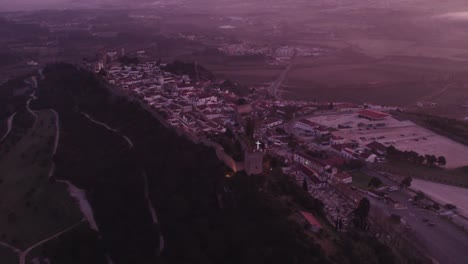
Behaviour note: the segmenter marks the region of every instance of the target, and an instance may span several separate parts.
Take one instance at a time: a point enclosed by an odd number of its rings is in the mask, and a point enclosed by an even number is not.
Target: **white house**
[[[344,144],[346,140],[343,137],[334,135],[332,133],[332,136],[330,138],[330,145],[337,145]]]
[[[271,128],[282,124],[284,122],[280,119],[276,118],[271,118],[264,121],[264,126],[267,128]]]
[[[294,127],[297,128],[307,131],[314,131],[314,129],[319,127],[319,124],[316,123],[306,119],[301,119],[295,123]]]
[[[349,174],[345,172],[341,172],[332,176],[331,178],[334,183],[342,183],[347,184],[352,183],[352,176]]]
[[[315,172],[306,167],[302,165],[299,165],[296,174],[306,180],[307,183],[309,188],[316,189],[325,188],[327,184],[327,182],[322,180]]]
[[[216,96],[212,95],[201,95],[196,98],[195,98],[194,102],[195,106],[197,106],[209,104],[217,104],[218,101]]]

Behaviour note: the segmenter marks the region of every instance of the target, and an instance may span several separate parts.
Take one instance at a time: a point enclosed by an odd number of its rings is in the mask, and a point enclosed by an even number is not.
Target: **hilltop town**
[[[445,200],[429,189],[423,189],[415,184],[419,175],[405,174],[395,169],[394,164],[404,156],[413,156],[418,165],[425,168],[454,168],[468,165],[462,157],[468,155],[468,148],[398,116],[403,110],[397,107],[341,102],[295,101],[282,99],[272,95],[268,86],[245,87],[240,90],[241,85],[228,80],[218,80],[201,76],[200,71],[206,71],[196,64],[149,62],[120,63],[116,58],[118,54],[114,52],[103,55],[105,60],[87,62],[86,66],[102,76],[114,90],[138,101],[161,121],[192,140],[216,148],[218,157],[233,171],[245,170],[249,175],[265,173],[265,160],[273,158],[280,160],[282,172],[291,177],[314,197],[324,201],[327,220],[339,230],[345,230],[352,224],[349,216],[364,197],[369,197],[377,209],[373,211],[372,222],[377,223],[388,217],[401,217],[401,225],[385,231],[421,234],[430,230],[440,219],[428,217],[428,213],[417,211],[420,207],[445,216],[464,228],[466,209],[460,201]],[[410,163],[412,157],[397,162]],[[428,195],[420,199],[422,189]],[[455,203],[460,207],[457,211],[451,205]],[[421,225],[422,219],[430,224]],[[453,231],[448,231],[447,236],[453,235]],[[413,189],[408,189],[413,181]],[[452,184],[462,186],[462,182]],[[444,228],[447,223],[439,224]],[[431,181],[440,181],[435,177]]]

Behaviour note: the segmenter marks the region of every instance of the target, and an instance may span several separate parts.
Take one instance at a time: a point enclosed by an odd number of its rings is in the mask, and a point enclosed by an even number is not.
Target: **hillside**
[[[358,263],[365,259],[370,263],[394,263],[395,258],[389,250],[372,238],[360,233],[339,234],[323,220],[323,203],[311,197],[277,169],[263,176],[249,177],[241,172],[225,178],[227,171],[210,148],[192,143],[159,123],[137,103],[114,94],[93,74],[66,64],[48,65],[36,93],[37,99],[32,101],[31,107],[37,113],[55,121],[59,128],[57,136],[58,147],[53,159],[48,181],[55,184],[44,186],[25,180],[14,188],[37,187],[38,193],[60,183],[67,183],[73,198],[79,197],[83,220],[59,236],[46,241],[28,253],[26,261],[47,259],[53,263],[179,263]],[[299,211],[308,211],[317,216],[325,227],[322,233],[317,234],[304,227]],[[13,263],[11,252],[0,251],[0,260]],[[23,119],[15,118],[14,131],[24,126],[17,122]],[[63,194],[64,184],[54,194],[56,199]],[[73,207],[63,206],[53,210],[65,212]],[[50,140],[45,138],[44,149],[50,149]],[[43,202],[41,211],[49,212],[47,204]],[[41,222],[36,225],[38,231],[47,226]],[[59,222],[69,225],[68,217]],[[50,124],[44,128],[55,130]],[[62,203],[70,200],[64,196]],[[26,103],[25,98],[16,100]],[[7,227],[0,223],[1,228]]]
[[[39,83],[38,100],[34,102],[34,108],[54,108],[60,115],[62,136],[56,158],[56,177],[69,180],[87,192],[102,238],[104,250],[118,263],[152,263],[156,260],[169,263],[243,263],[257,262],[284,263],[292,259],[308,260],[308,263],[327,263],[320,248],[303,235],[297,234],[281,216],[257,194],[247,203],[242,201],[243,191],[238,189],[240,206],[222,210],[217,202],[217,194],[223,195],[225,168],[217,159],[213,150],[190,142],[157,123],[152,116],[127,99],[111,95],[93,74],[78,70],[69,65],[53,65],[44,70],[46,78]],[[129,149],[117,135],[88,121],[82,112],[119,131],[130,139],[135,146]],[[144,195],[145,175],[148,179],[149,195],[159,218],[159,224],[153,224]],[[160,241],[160,234],[164,240],[164,250],[159,255]]]

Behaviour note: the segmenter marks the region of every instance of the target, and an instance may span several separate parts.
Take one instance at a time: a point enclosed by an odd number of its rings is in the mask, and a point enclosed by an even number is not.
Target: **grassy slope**
[[[0,217],[0,232],[3,240],[20,248],[25,248],[74,223],[81,218],[81,214],[74,202],[69,196],[63,184],[50,182],[47,177],[51,164],[52,147],[55,134],[54,115],[48,110],[38,112],[38,118],[35,124],[7,153],[2,155],[0,161],[0,173],[2,180],[0,187],[2,198],[0,209],[1,214],[8,217]]]
[[[0,247],[0,263],[5,264],[16,264],[18,263],[18,259],[17,254],[12,251],[11,250],[4,247]]]

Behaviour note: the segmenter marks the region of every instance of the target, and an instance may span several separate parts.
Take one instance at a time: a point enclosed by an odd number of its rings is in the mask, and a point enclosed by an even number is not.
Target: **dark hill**
[[[56,177],[70,180],[79,187],[86,190],[102,235],[102,252],[108,252],[115,263],[298,263],[328,263],[320,247],[304,234],[299,227],[287,219],[288,209],[278,204],[276,198],[270,194],[259,192],[253,179],[240,174],[228,181],[224,179],[225,168],[217,159],[213,150],[193,143],[164,127],[136,103],[112,94],[100,80],[93,74],[66,64],[50,65],[44,71],[46,78],[39,83],[38,100],[34,102],[33,108],[53,108],[60,114],[61,134],[59,150],[56,156]],[[80,113],[85,112],[101,122],[105,123],[129,137],[134,142],[134,148],[129,149],[118,135],[92,123]],[[144,179],[142,171],[148,175],[150,197],[159,217],[159,225],[153,225],[144,195]],[[64,256],[62,250],[71,250],[59,247],[47,253],[54,264],[57,255]],[[159,254],[159,233],[164,236],[164,252]],[[74,250],[82,249],[86,253],[86,245],[77,243]],[[217,197],[225,198],[225,205],[221,210]]]

